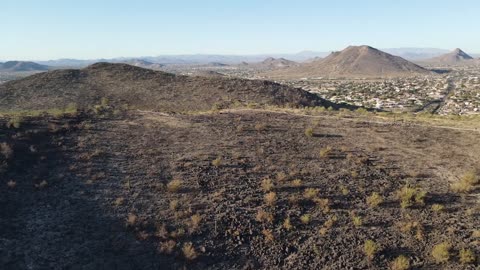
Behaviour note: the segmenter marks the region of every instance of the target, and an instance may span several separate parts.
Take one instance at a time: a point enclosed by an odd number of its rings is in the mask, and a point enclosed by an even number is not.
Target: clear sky
[[[342,49],[347,46],[365,44],[380,48],[417,47],[430,47],[452,49],[459,47],[470,53],[480,53],[480,0],[271,0],[33,0],[0,0],[0,59],[41,60],[63,58],[110,58],[124,56],[152,56],[166,54],[194,54],[198,53],[219,54],[294,53],[304,50],[325,51]]]

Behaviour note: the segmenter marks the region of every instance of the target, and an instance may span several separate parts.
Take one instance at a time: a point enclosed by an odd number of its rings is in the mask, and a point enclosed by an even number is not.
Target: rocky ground
[[[477,185],[467,194],[453,192],[450,186],[469,172],[477,172],[480,167],[478,138],[480,134],[476,131],[377,121],[362,117],[348,117],[326,112],[316,116],[261,110],[230,110],[203,114],[169,114],[141,111],[112,115],[83,115],[60,118],[47,117],[23,119],[19,127],[6,127],[8,119],[2,119],[0,137],[2,152],[0,160],[0,268],[7,269],[280,269],[386,269],[400,255],[405,255],[412,269],[477,269],[478,263],[460,263],[459,253],[463,248],[479,254],[479,189]],[[451,245],[448,262],[436,262],[431,250],[444,241]],[[407,184],[417,193],[402,209],[398,191]],[[373,240],[377,249],[366,255],[364,245],[367,240]]]

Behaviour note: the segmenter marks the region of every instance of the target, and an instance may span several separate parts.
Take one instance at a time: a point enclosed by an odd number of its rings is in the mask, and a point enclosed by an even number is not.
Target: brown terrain
[[[119,64],[98,64],[82,70],[57,71],[36,75],[0,86],[0,109],[4,112],[0,120],[0,269],[479,269],[475,254],[480,254],[480,188],[478,178],[480,167],[480,125],[477,119],[455,119],[412,116],[414,120],[381,113],[325,109],[341,107],[301,90],[262,81],[177,76]],[[78,100],[78,109],[52,114],[48,111]],[[225,103],[222,108],[216,105],[228,99],[240,101],[244,104]],[[32,116],[32,109],[44,109],[48,113]]]
[[[291,79],[324,77],[331,78],[353,78],[402,77],[428,75],[433,75],[434,73],[426,69],[397,56],[394,56],[371,47],[367,46],[351,46],[339,52],[334,52],[324,59],[308,62],[296,67],[268,72],[261,75],[271,78]]]
[[[447,54],[446,54],[433,58],[422,61],[422,62],[436,64],[449,64],[449,65],[461,63],[473,63],[475,59],[460,49],[458,48],[453,51]]]

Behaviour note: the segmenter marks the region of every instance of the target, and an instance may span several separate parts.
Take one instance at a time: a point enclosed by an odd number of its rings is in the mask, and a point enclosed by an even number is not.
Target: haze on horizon
[[[339,50],[348,46],[365,44],[379,48],[418,47],[452,49],[459,47],[470,53],[478,53],[480,42],[476,27],[480,24],[480,2],[471,0],[449,1],[418,1],[408,0],[395,3],[380,0],[360,1],[343,0],[334,2],[326,1],[300,0],[295,2],[267,0],[261,2],[252,0],[236,1],[207,0],[203,1],[186,0],[178,2],[145,0],[135,2],[119,0],[69,2],[57,0],[40,1],[26,0],[4,0],[0,11],[1,23],[0,60],[43,60],[65,58],[85,59],[148,56],[175,54],[248,54],[296,53],[304,50],[323,51]]]

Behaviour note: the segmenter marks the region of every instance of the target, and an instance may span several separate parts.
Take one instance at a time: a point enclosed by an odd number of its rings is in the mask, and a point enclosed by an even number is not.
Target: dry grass
[[[445,207],[443,205],[439,204],[434,204],[431,206],[431,210],[435,212],[440,212],[444,211]]]
[[[182,248],[183,256],[184,254],[185,259],[190,260],[188,261],[195,260],[198,256],[198,255],[196,251],[191,242],[187,242],[189,243],[185,243]]]
[[[172,199],[169,203],[169,209],[173,211],[176,211],[179,207],[179,200],[175,199],[173,201]]]
[[[172,254],[174,249],[176,245],[176,242],[172,240],[168,240],[168,241],[161,242],[158,247],[158,251],[162,254],[166,254],[168,255]]]
[[[120,198],[115,199],[114,204],[115,206],[119,206],[123,204],[125,200],[123,197],[118,197]]]
[[[457,193],[468,193],[475,189],[475,186],[479,184],[479,179],[475,173],[473,172],[468,172],[462,177],[461,177],[459,181],[452,184],[451,187],[452,190]]]
[[[450,243],[444,242],[434,246],[431,252],[431,254],[434,259],[436,263],[443,263],[447,262],[450,259],[451,255],[450,253],[451,247]]]
[[[307,223],[308,225],[311,221],[311,215],[309,214],[305,214],[301,216],[300,219],[301,222],[306,225]]]
[[[312,188],[309,188],[305,189],[303,196],[305,200],[311,200],[315,199],[318,195],[320,191],[319,189]]]
[[[324,214],[326,214],[330,212],[330,200],[325,198],[315,198],[313,200],[318,208],[320,208]]]
[[[372,208],[378,207],[381,203],[382,204],[384,200],[382,196],[376,192],[373,192],[371,196],[367,197],[366,201],[368,205]]]
[[[288,231],[292,230],[293,228],[293,224],[292,226],[291,221],[289,217],[288,217],[284,220],[283,224],[283,228],[287,230]]]
[[[275,192],[270,192],[266,194],[265,193],[264,199],[265,203],[270,206],[274,206],[277,200],[277,196]]]
[[[366,255],[369,260],[373,260],[374,256],[378,253],[380,249],[378,245],[372,240],[366,240],[363,247],[364,254]]]
[[[330,155],[332,151],[332,147],[328,146],[329,147],[322,148],[319,153],[319,156],[322,158],[326,158],[330,156],[328,155]]]
[[[353,215],[352,217],[352,221],[355,227],[359,227],[362,226],[363,222],[361,217],[359,216]]]
[[[212,161],[212,165],[216,167],[219,167],[222,163],[222,158],[220,157],[218,157]]]
[[[126,222],[127,227],[134,227],[136,225],[138,218],[135,214],[131,213],[130,213],[127,215]]]
[[[12,156],[13,152],[12,148],[6,143],[4,142],[5,143],[0,143],[0,154],[1,154],[7,159],[8,159]]]
[[[262,234],[263,234],[265,238],[265,242],[273,242],[274,240],[274,236],[272,230],[268,229],[264,229],[263,231],[262,229]]]
[[[391,263],[390,268],[392,270],[406,270],[410,269],[410,264],[409,260],[406,256],[402,255],[400,255]]]
[[[397,191],[397,197],[400,201],[400,204],[402,208],[407,208],[411,207],[415,205],[424,205],[424,199],[426,195],[426,192],[418,188],[416,188],[410,187],[407,183],[406,185],[401,188],[401,189]]]
[[[296,179],[291,182],[292,187],[297,187],[297,188],[302,186],[302,180],[300,179]]]
[[[267,212],[262,209],[259,209],[257,212],[255,220],[262,223],[273,223],[274,219],[273,214]]]
[[[476,257],[473,251],[469,249],[461,249],[459,253],[459,259],[462,264],[470,264],[475,263],[476,259]]]
[[[176,179],[175,179],[171,181],[167,184],[167,190],[170,192],[175,193],[179,191],[183,183],[182,180]]]
[[[264,192],[268,192],[272,190],[274,186],[273,182],[270,178],[267,178],[263,179],[261,183],[261,187]]]
[[[190,226],[189,229],[190,232],[194,232],[198,230],[200,226],[202,220],[202,216],[198,214],[194,214],[196,215],[191,216],[189,226]]]
[[[313,137],[314,133],[313,128],[307,128],[305,131],[305,135],[308,137]]]

